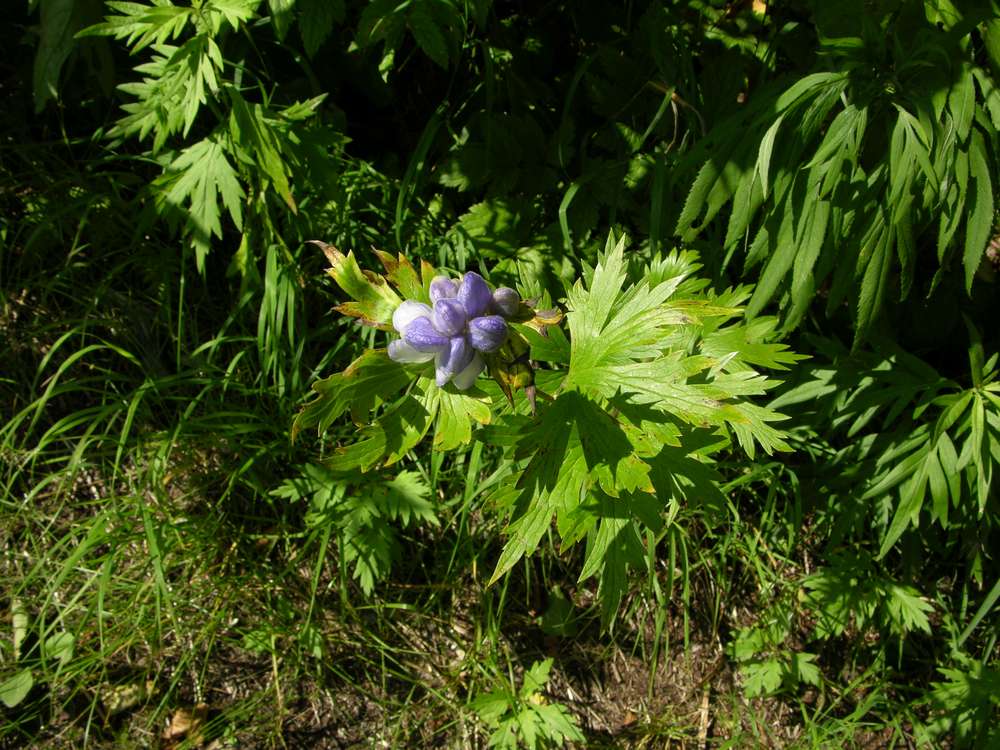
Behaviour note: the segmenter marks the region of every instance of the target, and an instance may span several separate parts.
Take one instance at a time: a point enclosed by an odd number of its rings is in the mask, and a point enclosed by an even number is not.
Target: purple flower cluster
[[[502,346],[508,336],[507,319],[517,312],[521,300],[515,290],[503,287],[492,292],[484,279],[475,272],[467,272],[461,282],[442,276],[435,277],[431,282],[429,292],[433,307],[413,300],[404,301],[393,313],[392,324],[402,338],[392,341],[388,348],[389,357],[398,362],[411,363],[435,360],[437,385],[443,386],[450,381],[460,390],[466,390],[473,384],[485,365],[481,354],[495,352]]]

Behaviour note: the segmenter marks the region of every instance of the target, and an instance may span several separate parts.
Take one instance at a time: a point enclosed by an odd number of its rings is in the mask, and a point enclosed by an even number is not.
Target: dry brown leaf
[[[202,730],[208,715],[208,706],[202,702],[191,708],[180,708],[176,710],[162,735],[165,750],[170,750],[182,741],[186,740],[192,745],[199,748],[205,742]]]

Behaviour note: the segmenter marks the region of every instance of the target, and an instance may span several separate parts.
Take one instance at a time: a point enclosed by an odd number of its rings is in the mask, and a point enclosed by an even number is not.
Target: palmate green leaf
[[[625,431],[607,412],[591,400],[576,392],[565,392],[550,403],[540,404],[537,421],[518,420],[519,437],[515,457],[529,460],[517,483],[519,492],[507,531],[509,537],[491,579],[491,583],[508,571],[522,556],[532,553],[557,514],[564,541],[576,541],[597,518],[599,514],[585,512],[582,517],[575,515],[591,487],[598,486],[613,496],[624,490],[653,489],[648,478],[649,466],[635,455]],[[568,531],[577,528],[576,534]]]
[[[420,473],[411,471],[402,471],[386,483],[375,488],[372,493],[372,501],[382,515],[388,518],[400,521],[405,527],[418,521],[423,521],[435,526],[439,525],[439,521],[434,511],[434,507],[428,499],[430,495],[430,489]]]
[[[219,86],[218,76],[223,67],[222,55],[215,41],[208,34],[198,34],[179,46],[158,44],[150,61],[136,66],[135,71],[143,76],[142,80],[123,83],[117,88],[135,97],[135,101],[125,103],[122,107],[126,113],[108,133],[113,136],[136,136],[143,141],[151,132],[154,136],[152,150],[155,154],[161,149],[170,135],[189,131],[202,107],[208,100],[208,92],[215,93]]]
[[[440,26],[435,14],[427,7],[429,3],[414,4],[407,15],[407,24],[421,50],[432,60],[443,69],[447,69],[449,62],[449,52],[445,29]]]
[[[278,194],[293,212],[297,214],[297,206],[292,195],[286,167],[281,157],[279,135],[265,116],[264,109],[260,104],[248,104],[234,87],[228,90],[231,106],[229,131],[237,152],[247,161],[253,164],[262,172]]]
[[[394,464],[416,446],[433,427],[435,449],[452,450],[471,441],[474,425],[487,425],[492,417],[492,405],[488,397],[477,389],[459,393],[453,386],[438,387],[430,373],[419,375],[414,382],[414,373],[433,369],[430,364],[405,367],[388,359],[383,349],[365,354],[381,359],[381,366],[366,369],[363,382],[357,383],[353,392],[345,388],[341,373],[331,376],[329,390],[337,395],[336,399],[321,396],[308,404],[299,416],[303,423],[296,422],[296,430],[313,425],[321,415],[326,426],[333,421],[329,414],[340,415],[349,404],[361,423],[367,418],[375,397],[383,400],[413,382],[407,394],[393,403],[370,424],[362,428],[349,444],[336,449],[325,465],[336,471],[368,471],[376,466]]]
[[[437,416],[433,444],[435,449],[448,451],[469,443],[472,437],[473,424],[486,425],[490,423],[492,415],[490,399],[480,391],[474,390],[460,392],[451,387],[439,388],[432,379],[427,378],[428,410]]]
[[[819,668],[815,663],[817,656],[814,654],[803,652],[794,652],[791,656],[788,668],[790,678],[797,684],[802,683],[818,686],[821,680],[821,674]]]
[[[611,624],[628,587],[628,569],[645,569],[645,550],[633,517],[637,513],[631,506],[631,497],[612,498],[599,493],[594,513],[600,518],[596,527],[588,537],[587,553],[579,578],[581,582],[594,575],[600,575],[598,593],[601,604],[602,623],[607,627]],[[646,496],[654,505],[658,505],[654,499]],[[644,498],[636,498],[638,503],[642,503]]]
[[[784,370],[807,357],[791,351],[787,344],[768,342],[773,337],[778,321],[773,317],[757,317],[747,322],[704,331],[699,347],[701,353],[717,360],[717,368],[726,372],[745,371],[754,365],[779,370]]]
[[[197,12],[195,8],[160,3],[151,5],[137,2],[123,2],[108,0],[107,7],[115,11],[115,15],[106,16],[104,23],[93,25],[78,32],[77,37],[96,36],[111,36],[124,41],[136,52],[150,45],[163,44],[169,40],[177,38]]]
[[[652,286],[642,283],[623,291],[626,277],[623,255],[624,241],[620,242],[603,257],[594,271],[589,290],[579,280],[567,297],[568,319],[571,342],[571,358],[565,386],[605,395],[612,395],[603,381],[618,368],[659,355],[664,347],[664,328],[692,322],[692,315],[714,313],[709,304],[691,303],[670,307],[662,305],[676,290],[676,283],[663,283]],[[723,314],[736,311],[718,311]]]
[[[428,408],[436,408],[436,400],[429,405],[426,391],[421,387],[427,384],[425,378],[415,382],[410,392],[391,406],[373,422],[364,428],[348,445],[337,448],[325,464],[333,471],[368,471],[377,465],[390,465],[398,461],[422,440],[433,424],[434,412]],[[408,375],[407,380],[411,379],[413,375]]]
[[[581,429],[588,429],[587,421],[595,412],[595,408],[580,408],[584,401],[576,394],[567,394],[539,409],[538,423],[522,422],[517,455],[531,458],[517,481],[519,492],[513,517],[507,528],[508,538],[490,581],[495,582],[525,555],[533,552],[550,524],[555,511],[569,512],[580,503],[589,484],[589,472],[581,438]]]
[[[406,387],[412,379],[412,374],[399,364],[389,359],[384,350],[368,350],[341,372],[315,382],[311,388],[316,395],[297,415],[292,427],[292,439],[303,429],[315,427],[322,433],[349,408],[352,414],[356,422],[366,421],[369,412],[379,400],[384,400]]]
[[[203,270],[205,258],[209,252],[212,236],[221,238],[220,199],[237,228],[242,228],[242,201],[245,195],[220,139],[213,135],[195,143],[182,151],[153,186],[162,212],[169,214],[171,210],[185,216],[185,226],[196,253],[198,268]]]
[[[343,555],[345,563],[354,565],[353,576],[358,582],[366,596],[370,596],[374,591],[375,583],[386,576],[390,571],[398,549],[396,538],[391,528],[385,521],[377,517],[355,525],[348,525],[343,529],[344,547]]]
[[[588,289],[579,281],[567,296],[568,318],[571,340],[571,360],[563,389],[576,388],[594,397],[609,399],[621,394],[634,404],[650,404],[661,411],[699,426],[729,427],[752,456],[756,442],[768,452],[787,449],[779,431],[769,424],[784,418],[763,407],[744,402],[740,397],[763,394],[772,383],[744,366],[739,373],[722,372],[728,363],[741,357],[742,346],[725,353],[720,359],[703,354],[684,356],[684,349],[697,348],[698,334],[706,327],[718,337],[719,321],[739,315],[739,308],[715,304],[710,300],[668,300],[681,283],[676,277],[665,283],[643,282],[626,288],[622,241],[603,255],[593,273]],[[738,345],[739,337],[734,335],[728,342]],[[708,382],[691,382],[697,375]],[[780,350],[772,349],[772,358]]]
[[[585,742],[585,738],[576,723],[574,718],[563,705],[555,703],[534,705],[530,709],[537,714],[544,729],[542,734],[561,747],[564,740],[580,743]]]
[[[471,702],[470,706],[478,715],[484,721],[491,724],[497,724],[503,715],[510,709],[512,703],[513,697],[507,693],[501,692],[489,692],[478,696]]]
[[[363,324],[377,327],[386,330],[391,330],[391,322],[393,313],[403,300],[389,285],[384,277],[369,271],[362,271],[351,251],[346,256],[331,245],[317,241],[312,241],[322,249],[331,265],[327,273],[352,300],[334,308],[342,314],[358,318]]]
[[[310,58],[314,57],[325,40],[330,36],[335,23],[343,22],[346,11],[343,0],[298,0],[296,6],[300,13],[298,25],[306,53]]]
[[[748,697],[753,697],[772,694],[780,689],[784,678],[786,667],[779,658],[768,658],[742,664],[740,670],[744,680],[744,691]]]
[[[544,660],[535,662],[525,673],[522,682],[518,695],[522,700],[530,700],[532,696],[543,690],[548,682],[551,669],[553,665],[553,659],[549,658]]]
[[[931,628],[927,613],[933,612],[933,606],[922,598],[919,593],[914,587],[897,584],[891,584],[886,587],[886,598],[885,607],[894,628],[897,632],[904,634],[913,630],[920,630],[930,634]]]

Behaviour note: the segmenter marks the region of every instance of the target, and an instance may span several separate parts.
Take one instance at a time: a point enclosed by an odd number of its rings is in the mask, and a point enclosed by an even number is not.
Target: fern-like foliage
[[[828,287],[827,309],[832,311],[846,301],[853,303],[857,341],[865,338],[888,299],[910,295],[917,267],[930,254],[940,269],[931,282],[932,289],[951,265],[961,263],[967,290],[979,268],[993,227],[995,158],[1000,117],[1000,91],[978,55],[972,31],[999,11],[985,2],[960,13],[955,5],[915,2],[874,14],[860,0],[827,8],[812,3],[821,40],[820,69],[793,81],[780,81],[754,95],[755,103],[715,127],[691,158],[703,160],[675,229],[685,241],[697,237],[728,206],[724,242],[729,258],[743,256],[745,269],[759,266],[759,280],[747,310],[752,316],[779,299],[787,328],[798,325],[820,287]]]
[[[365,595],[371,595],[377,582],[388,575],[401,553],[397,527],[406,528],[420,523],[437,526],[439,521],[429,500],[430,490],[419,473],[404,471],[383,481],[377,476],[367,477],[336,475],[320,465],[310,464],[303,467],[299,475],[287,480],[270,494],[289,502],[307,501],[309,507],[305,515],[305,526],[311,531],[332,535],[339,547],[340,559],[353,568],[353,575]]]
[[[980,345],[974,342],[970,350],[971,388],[939,375],[929,364],[885,342],[879,342],[883,354],[852,354],[832,342],[821,342],[833,361],[813,367],[806,381],[784,392],[771,406],[786,409],[804,408],[814,419],[831,424],[836,452],[822,472],[832,493],[831,506],[840,510],[831,520],[830,535],[835,544],[867,530],[873,521],[882,532],[877,557],[885,557],[906,533],[926,520],[946,530],[963,529],[985,539],[994,527],[996,496],[993,479],[1000,460],[1000,385],[997,381],[997,354],[985,361]],[[970,548],[974,570],[982,570],[982,552],[976,544]]]
[[[530,749],[552,747],[562,747],[565,741],[581,742],[586,741],[571,714],[560,703],[550,703],[544,698],[543,691],[548,682],[553,660],[550,658],[540,662],[536,662],[525,672],[521,687],[514,691],[508,684],[501,684],[495,689],[478,696],[470,705],[480,719],[493,729],[489,741],[489,747],[503,750]]]
[[[150,53],[134,70],[140,79],[121,84],[118,89],[130,98],[123,105],[124,114],[108,132],[110,138],[152,139],[148,155],[163,164],[163,173],[148,185],[155,212],[185,234],[200,270],[214,243],[224,238],[226,215],[233,229],[245,236],[240,251],[246,256],[251,237],[264,244],[283,244],[266,201],[257,199],[274,193],[294,217],[298,208],[292,189],[298,176],[314,189],[328,183],[336,169],[331,160],[342,142],[333,131],[310,129],[309,124],[324,96],[278,108],[248,100],[244,89],[237,84],[235,67],[225,59],[223,50],[231,33],[242,31],[257,16],[261,0],[198,0],[189,6],[157,0],[153,2],[108,2],[111,13],[104,22],[84,29],[78,36],[110,36],[125,43],[133,55]],[[168,150],[175,139],[185,139],[193,133],[203,133],[199,140]],[[243,256],[236,266],[246,273],[252,267]],[[272,8],[274,25],[280,28],[282,15]],[[301,17],[310,18],[308,6]]]

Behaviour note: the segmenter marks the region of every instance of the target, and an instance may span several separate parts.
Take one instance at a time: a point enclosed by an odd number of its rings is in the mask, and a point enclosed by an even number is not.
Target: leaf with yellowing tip
[[[389,253],[379,250],[374,250],[386,271],[386,278],[397,288],[404,299],[426,302],[429,300],[419,275],[410,261],[400,253],[396,259]]]
[[[391,288],[384,277],[369,271],[362,270],[351,251],[345,256],[333,246],[317,240],[309,241],[320,247],[331,264],[328,274],[352,300],[339,305],[334,309],[345,315],[358,318],[363,324],[391,331],[391,320],[393,312],[403,300]]]

